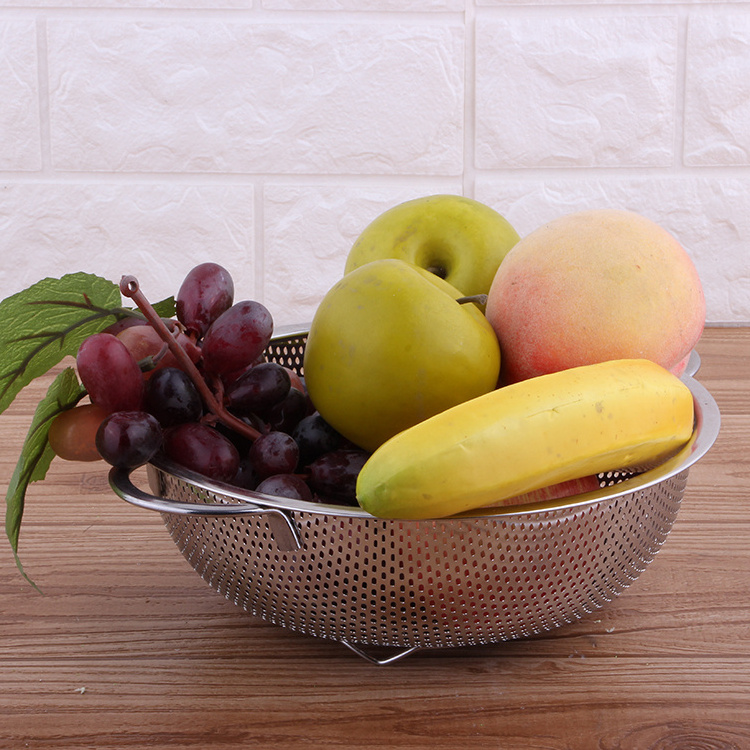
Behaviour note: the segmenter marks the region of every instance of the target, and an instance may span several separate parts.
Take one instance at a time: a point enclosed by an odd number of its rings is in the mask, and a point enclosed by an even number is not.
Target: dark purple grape
[[[269,410],[261,412],[260,416],[265,420],[271,430],[283,431],[291,434],[303,417],[307,415],[309,407],[307,396],[295,388],[291,388],[284,400],[271,407]]]
[[[115,336],[108,333],[100,332],[85,339],[79,348],[76,361],[79,376],[89,395],[90,401],[110,413],[121,411],[138,411],[142,409],[144,393],[144,379],[138,364],[126,346]]]
[[[341,447],[343,442],[343,438],[317,411],[312,414],[303,417],[291,433],[298,445],[300,453],[299,466],[305,466],[323,454],[331,452]]]
[[[210,426],[200,423],[185,423],[169,429],[165,432],[164,449],[167,456],[178,464],[210,478],[225,482],[232,481],[236,475],[240,464],[240,457],[236,448],[229,439]]]
[[[273,431],[256,438],[247,456],[261,479],[277,474],[293,473],[296,469],[299,457],[299,449],[292,437],[285,432]]]
[[[198,337],[202,337],[217,318],[232,306],[234,297],[234,284],[231,276],[226,269],[215,263],[207,262],[194,267],[184,279],[176,297],[176,316],[189,332],[195,333]]]
[[[274,496],[300,500],[310,502],[314,499],[309,487],[303,479],[297,475],[291,474],[276,474],[265,479],[257,486],[256,491],[262,493]]]
[[[241,456],[246,455],[254,441],[250,438],[219,422],[215,427],[219,432],[229,439],[234,444]],[[237,418],[253,429],[262,434],[268,431],[265,422],[259,417],[250,413],[249,415],[237,415]]]
[[[234,412],[241,414],[250,414],[269,409],[284,399],[289,393],[291,386],[291,382],[288,371],[281,365],[271,362],[264,362],[249,368],[226,388],[225,395],[228,407]]]
[[[356,481],[362,467],[369,457],[369,453],[359,450],[339,449],[320,456],[308,466],[309,475],[308,482],[311,488],[325,499],[343,504],[356,505]]]
[[[142,411],[122,411],[113,413],[106,417],[99,427],[96,436],[96,445],[99,452],[106,461],[115,467],[132,469],[147,463],[158,451],[162,443],[162,432],[161,427],[153,415]]]
[[[260,479],[252,463],[249,458],[246,457],[240,460],[239,468],[232,482],[232,484],[244,489],[253,490],[258,486]]]
[[[182,369],[167,367],[154,372],[147,383],[144,403],[145,409],[155,416],[164,428],[185,422],[196,422],[201,418],[203,411],[203,406],[201,398],[195,385],[189,376]]]
[[[259,302],[250,300],[237,303],[220,315],[212,324],[204,336],[202,347],[203,364],[207,371],[216,375],[226,375],[230,376],[254,363],[267,347],[273,332],[273,321],[270,312]]]

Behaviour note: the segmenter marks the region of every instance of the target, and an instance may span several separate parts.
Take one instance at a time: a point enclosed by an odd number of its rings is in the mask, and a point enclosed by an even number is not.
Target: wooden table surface
[[[157,515],[125,504],[107,488],[105,465],[54,462],[46,481],[31,486],[19,550],[27,571],[44,593],[39,595],[19,576],[6,541],[0,548],[0,748],[69,749],[352,748],[460,749],[473,747],[548,750],[745,750],[750,742],[750,328],[710,328],[697,347],[703,362],[698,376],[716,398],[722,412],[722,430],[713,450],[691,470],[687,491],[672,532],[652,564],[628,590],[603,609],[546,636],[490,646],[418,652],[388,666],[372,665],[336,643],[299,635],[250,616],[212,591],[182,558]],[[33,384],[0,419],[0,474],[7,483],[43,383]]]

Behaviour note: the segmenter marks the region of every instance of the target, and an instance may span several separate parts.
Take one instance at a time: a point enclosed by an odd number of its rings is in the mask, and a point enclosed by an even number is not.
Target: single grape
[[[305,466],[323,454],[331,452],[341,447],[343,443],[343,437],[316,411],[302,418],[292,432],[292,436],[298,445],[300,453],[299,466]]]
[[[135,360],[139,363],[148,357],[153,357],[159,354],[165,345],[158,333],[148,324],[143,325],[129,326],[116,334],[117,338],[126,346]]]
[[[156,417],[164,428],[185,422],[198,422],[203,414],[203,403],[196,387],[190,377],[183,371],[177,368],[168,367],[157,370],[147,382],[144,403],[144,408]]]
[[[144,318],[132,316],[127,316],[120,319],[103,330],[106,332],[116,336],[129,327],[145,326],[149,324]]]
[[[203,364],[207,371],[215,375],[231,375],[248,367],[263,353],[269,343],[273,330],[273,321],[270,312],[261,304],[255,301],[247,300],[235,304],[216,319],[205,334],[202,345]]]
[[[296,389],[304,393],[307,393],[306,385],[302,376],[293,369],[289,367],[284,367],[290,377],[291,383],[291,387]]]
[[[129,315],[118,320],[103,330],[117,336],[126,329],[132,327],[145,326],[149,326],[149,322],[143,317],[133,315]],[[161,318],[169,330],[174,332],[177,324],[176,321],[170,318]]]
[[[295,388],[291,388],[284,400],[276,404],[269,409],[262,411],[260,415],[272,430],[287,432],[291,434],[301,420],[309,412],[309,403],[306,395]]]
[[[102,457],[111,465],[121,468],[135,468],[148,462],[160,448],[162,443],[162,432],[161,427],[153,415],[142,411],[121,411],[110,414],[100,425],[96,437],[96,446]]]
[[[215,425],[215,429],[225,436],[234,444],[241,456],[246,456],[254,440],[219,422]],[[261,434],[268,431],[265,423],[257,415],[249,414],[247,415],[237,415],[238,419]]]
[[[166,367],[179,367],[180,363],[154,328],[147,324],[140,326],[131,326],[117,334],[117,338],[122,341],[139,364],[145,360],[151,359],[153,367],[144,372],[145,379],[149,379],[153,372]],[[177,342],[195,364],[201,358],[201,349],[185,334],[179,331],[175,337]]]
[[[231,483],[238,487],[249,490],[255,490],[259,483],[260,479],[252,463],[248,457],[240,459],[239,467]]]
[[[164,450],[166,455],[176,463],[212,479],[225,482],[231,482],[237,473],[241,459],[236,448],[230,440],[215,429],[205,424],[192,422],[178,425],[165,431]]]
[[[62,412],[52,421],[48,434],[48,438],[50,446],[56,455],[65,460],[78,461],[96,461],[102,458],[96,446],[96,434],[100,425],[109,414],[100,407],[93,404],[83,404]]]
[[[225,395],[228,407],[234,412],[241,414],[250,414],[269,409],[284,399],[290,391],[291,383],[288,371],[280,365],[272,362],[265,362],[251,367],[244,372],[226,388]]]
[[[325,498],[337,503],[356,505],[356,483],[360,470],[370,455],[362,450],[344,449],[339,449],[320,456],[308,466],[309,475],[308,482],[311,488]]]
[[[277,431],[272,431],[257,438],[249,450],[248,457],[260,479],[264,479],[275,474],[293,473],[297,466],[299,455],[299,449],[292,437],[286,433]]]
[[[274,496],[300,500],[309,502],[313,501],[313,497],[312,492],[307,484],[300,476],[292,474],[277,474],[264,479],[256,488],[257,492]]]
[[[139,411],[142,407],[144,391],[144,380],[138,364],[126,346],[114,335],[102,332],[88,337],[81,345],[77,354],[77,366],[80,379],[87,391],[91,402],[98,405],[109,413],[120,411]]]
[[[176,316],[188,331],[194,333],[199,338],[203,336],[211,325],[218,317],[232,306],[234,297],[234,284],[230,273],[223,267],[215,263],[207,262],[194,267],[187,275],[181,285],[176,298]]]

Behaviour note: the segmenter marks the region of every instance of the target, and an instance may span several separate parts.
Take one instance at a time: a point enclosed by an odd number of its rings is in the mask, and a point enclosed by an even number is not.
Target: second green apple
[[[452,406],[495,389],[501,364],[498,340],[482,311],[473,303],[458,303],[462,293],[438,276],[408,262],[396,259],[374,260],[347,274],[328,291],[318,308],[311,325],[304,356],[304,375],[310,397],[322,416],[347,439],[370,452],[397,433]]]
[[[384,258],[401,259],[431,271],[468,296],[488,293],[496,272],[507,253],[519,240],[519,234],[504,217],[485,204],[463,196],[445,194],[425,196],[401,203],[380,214],[366,227],[350,249],[344,269],[347,273],[371,261]]]

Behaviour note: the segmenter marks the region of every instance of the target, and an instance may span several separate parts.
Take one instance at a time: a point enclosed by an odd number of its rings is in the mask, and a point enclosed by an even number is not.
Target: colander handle
[[[130,470],[114,468],[109,471],[109,484],[116,495],[136,506],[166,514],[209,516],[226,516],[267,515],[275,542],[279,549],[286,551],[301,549],[302,544],[299,532],[293,520],[280,509],[261,507],[248,502],[233,504],[209,504],[182,502],[153,495],[140,489],[131,481]]]

